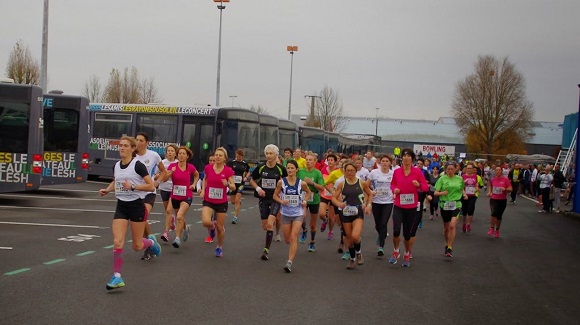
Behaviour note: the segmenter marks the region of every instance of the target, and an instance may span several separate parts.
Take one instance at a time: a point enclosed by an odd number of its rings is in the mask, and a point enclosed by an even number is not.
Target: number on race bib
[[[299,204],[300,199],[299,195],[285,195],[284,198],[289,201],[288,205],[291,206],[298,206]]]
[[[501,194],[503,193],[503,189],[498,187],[493,187],[492,192],[494,194]]]
[[[173,195],[178,196],[186,196],[186,186],[176,185],[174,185],[173,190]]]
[[[400,204],[403,205],[410,205],[415,203],[415,201],[414,194],[402,194],[398,197],[400,197]]]
[[[274,179],[262,179],[262,188],[271,189],[275,189],[276,187],[276,180]]]
[[[121,181],[115,181],[115,193],[128,192],[128,190],[124,189],[123,186],[123,182]]]
[[[353,216],[358,215],[359,211],[357,206],[349,206],[347,205],[343,210],[343,215],[346,216]]]
[[[242,176],[236,175],[234,177],[234,183],[238,184],[241,183],[242,183]]]
[[[466,194],[470,195],[474,195],[476,191],[476,188],[473,186],[468,186],[464,189],[466,190]]]
[[[390,194],[390,190],[391,189],[387,188],[380,187],[376,189],[377,196],[388,196]]]
[[[456,201],[447,201],[449,202],[445,202],[444,205],[443,210],[449,211],[450,210],[455,210],[456,208]]]
[[[208,192],[208,197],[211,199],[222,199],[223,197],[223,193],[224,189],[222,188],[216,188],[210,187]]]

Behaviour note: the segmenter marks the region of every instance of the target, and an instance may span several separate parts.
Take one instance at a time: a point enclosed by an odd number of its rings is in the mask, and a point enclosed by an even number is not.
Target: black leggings
[[[434,193],[435,192],[429,192],[429,195],[431,195],[432,199],[430,202],[430,215],[435,215],[433,214],[437,212],[439,201],[439,196],[435,196]]]
[[[375,228],[379,236],[379,247],[384,247],[385,240],[387,236],[387,227],[391,214],[393,210],[393,203],[386,204],[372,203],[372,212],[374,217],[375,223]]]
[[[465,216],[473,216],[474,214],[477,198],[474,194],[473,196],[468,196],[468,200],[462,200],[462,215]]]
[[[550,212],[552,207],[551,208],[552,203],[550,200],[550,187],[545,187],[547,188],[542,188],[541,191],[542,198],[543,210],[547,212]]]
[[[395,206],[393,214],[393,237],[399,237],[401,232],[401,224],[403,227],[403,236],[406,241],[410,241],[411,237],[415,237],[418,226],[422,218],[422,211],[417,211],[416,208],[406,209]]]

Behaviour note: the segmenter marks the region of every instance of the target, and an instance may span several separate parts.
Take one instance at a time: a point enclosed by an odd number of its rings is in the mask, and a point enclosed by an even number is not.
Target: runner
[[[309,189],[313,194],[309,196],[307,207],[310,213],[310,220],[311,240],[308,249],[309,252],[315,252],[316,249],[315,244],[315,239],[317,227],[317,219],[319,218],[326,222],[326,212],[324,211],[320,212],[319,206],[320,204],[320,192],[325,190],[323,177],[321,172],[315,168],[317,160],[315,154],[309,153],[306,157],[306,168],[298,170],[297,177],[302,180],[308,185]]]
[[[166,211],[165,229],[163,233],[160,237],[163,241],[167,242],[169,238],[168,234],[170,230],[175,230],[175,215],[173,212],[173,208],[169,204],[173,186],[171,178],[163,182],[159,180],[160,173],[156,173],[154,177],[155,183],[159,189],[165,211]],[[172,163],[176,161],[176,157],[178,149],[178,146],[174,144],[171,144],[166,147],[165,154],[165,159],[161,160],[163,164],[166,169]]]
[[[287,176],[278,181],[273,197],[274,200],[281,205],[280,209],[282,217],[282,228],[286,244],[290,244],[288,256],[288,260],[284,268],[287,273],[291,273],[293,263],[297,249],[297,237],[303,221],[304,214],[307,203],[312,194],[309,188],[305,182],[296,177],[298,169],[298,162],[289,159],[286,163]],[[310,154],[306,159],[308,164]]]
[[[231,203],[235,205],[234,212],[234,216],[232,220],[232,225],[237,223],[240,210],[241,206],[241,198],[245,182],[250,174],[249,170],[250,168],[248,164],[243,160],[244,156],[244,151],[241,149],[237,149],[235,159],[229,162],[228,165],[234,172],[234,181],[236,186],[236,190],[230,191]]]
[[[421,206],[418,200],[418,194],[419,190],[426,192],[429,188],[422,171],[412,165],[415,158],[415,154],[411,148],[406,148],[402,150],[402,166],[394,170],[391,188],[394,194],[393,231],[393,239],[394,249],[391,257],[388,262],[395,265],[400,255],[399,248],[401,225],[403,229],[405,252],[402,267],[410,267],[411,252],[416,238],[416,233],[418,225],[421,220],[422,211],[420,211]]]
[[[356,167],[354,163],[350,162],[346,162],[343,166],[345,173],[345,181],[338,184],[337,190],[335,192],[332,199],[332,203],[339,208],[339,213],[343,229],[346,237],[344,241],[348,248],[350,255],[350,260],[347,266],[349,270],[355,269],[357,265],[363,265],[364,261],[361,250],[361,234],[364,222],[364,213],[370,214],[373,195],[366,182],[361,181],[356,175]]]
[[[185,218],[187,212],[193,200],[193,192],[199,178],[199,174],[195,167],[191,164],[187,163],[193,155],[192,151],[184,146],[180,146],[177,152],[178,162],[171,163],[168,167],[168,171],[164,180],[171,179],[173,186],[171,194],[171,204],[176,214],[177,223],[176,224],[176,236],[171,246],[178,248],[181,246],[181,241],[188,241],[190,228],[187,224]],[[165,212],[170,213],[170,208]],[[167,232],[163,234],[167,238]]]
[[[134,138],[125,136],[120,139],[118,147],[121,160],[114,166],[114,180],[104,189],[99,190],[100,195],[104,196],[114,190],[117,201],[117,205],[112,224],[113,244],[113,268],[114,274],[106,286],[107,290],[117,289],[125,286],[121,273],[123,262],[123,251],[128,225],[131,220],[132,244],[133,249],[137,251],[150,248],[157,257],[161,254],[161,248],[154,236],[150,235],[147,239],[142,237],[146,222],[146,210],[143,200],[149,192],[155,189],[152,178],[144,164],[134,158],[134,152],[137,145]]]
[[[471,225],[473,220],[473,216],[475,211],[476,202],[479,195],[479,191],[484,185],[482,178],[476,174],[476,169],[473,163],[468,163],[466,166],[466,173],[462,175],[465,185],[465,192],[469,199],[462,201],[462,232],[471,232]]]
[[[434,166],[431,171],[428,182],[429,182],[429,193],[427,196],[427,198],[430,203],[430,213],[429,220],[433,220],[435,216],[438,217],[439,203],[439,197],[434,196],[435,185],[438,180],[440,176],[439,171],[439,166]]]
[[[159,172],[161,178],[165,178],[166,169],[159,154],[157,152],[147,149],[149,142],[149,136],[144,132],[139,132],[135,138],[137,142],[136,153],[136,158],[146,166],[150,176],[156,175],[154,174]],[[156,199],[156,190],[154,187],[153,191],[149,192],[144,199],[144,202],[147,209],[145,220],[146,221],[149,214],[152,210]],[[144,254],[141,259],[144,260],[148,260],[155,256],[152,255],[150,250],[145,250]],[[143,237],[146,238],[151,234],[149,223],[146,223]]]
[[[333,237],[334,224],[337,220],[334,208],[331,203],[332,193],[329,189],[333,187],[331,186],[319,192],[320,196],[319,213],[320,217],[324,219],[320,229],[321,233],[325,231],[328,226],[329,230],[326,238],[330,241]],[[338,157],[333,153],[327,155],[327,166],[322,168],[321,172],[325,181],[332,172],[337,169]],[[299,242],[304,243],[307,237],[307,231],[303,223],[303,232]],[[343,253],[342,247],[339,247],[339,253]]]
[[[393,171],[391,169],[391,158],[387,155],[382,155],[380,158],[380,167],[371,171],[368,177],[371,186],[373,190],[372,211],[375,222],[375,228],[378,234],[377,243],[378,246],[377,257],[381,259],[384,255],[384,248],[385,240],[388,235],[388,222],[393,210],[393,194],[391,190],[391,183],[393,175]]]
[[[227,152],[223,147],[219,147],[215,151],[214,155],[215,163],[206,165],[204,169],[204,178],[202,182],[202,190],[200,195],[203,200],[201,215],[203,226],[209,229],[217,229],[218,243],[215,252],[215,257],[223,257],[223,243],[225,235],[225,231],[224,224],[228,206],[227,189],[233,190],[236,188],[234,180],[234,173],[232,169],[225,165],[227,158]],[[215,214],[215,221],[211,217]]]
[[[446,245],[444,254],[448,257],[453,257],[452,253],[453,245],[456,233],[456,225],[461,215],[462,199],[467,200],[468,196],[465,192],[465,184],[463,178],[455,173],[458,167],[456,163],[452,161],[446,162],[445,174],[440,177],[435,186],[435,190],[434,195],[440,197],[440,202],[441,214],[444,225],[444,233]]]
[[[259,204],[260,216],[263,230],[266,231],[266,236],[265,245],[261,257],[262,260],[269,260],[269,251],[273,237],[274,223],[280,209],[279,203],[275,202],[273,197],[277,182],[282,177],[287,177],[286,169],[281,165],[276,163],[276,161],[279,150],[277,146],[273,144],[268,144],[264,150],[267,162],[261,163],[252,171],[252,178],[250,182],[251,186],[255,189],[254,196],[259,198]]]
[[[213,228],[208,228],[207,231],[208,234],[204,241],[206,243],[213,243],[215,236],[215,227],[211,227]],[[197,189],[199,194],[203,193],[202,192],[202,184],[205,174],[203,171],[202,174],[198,183]],[[215,157],[212,153],[208,158],[208,164],[212,166],[215,162]],[[214,221],[216,220],[215,216],[215,212],[212,217],[213,222]]]
[[[490,197],[490,205],[491,211],[490,224],[490,228],[487,234],[496,238],[498,238],[500,233],[500,228],[502,217],[507,205],[507,192],[512,192],[511,182],[507,177],[503,175],[501,166],[497,166],[495,169],[495,176],[490,179],[487,196]]]

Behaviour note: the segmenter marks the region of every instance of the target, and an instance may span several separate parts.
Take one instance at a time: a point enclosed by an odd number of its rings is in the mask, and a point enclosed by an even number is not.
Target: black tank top
[[[364,197],[363,192],[362,186],[360,181],[357,177],[357,181],[353,184],[349,184],[346,178],[343,187],[342,194],[344,197],[344,201],[347,205],[352,206],[360,206],[363,202]]]

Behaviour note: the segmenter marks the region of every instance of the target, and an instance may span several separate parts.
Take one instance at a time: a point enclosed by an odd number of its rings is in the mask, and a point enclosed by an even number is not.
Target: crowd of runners
[[[185,146],[168,145],[164,160],[155,152],[147,149],[148,135],[140,132],[136,137],[121,137],[119,144],[120,160],[114,167],[114,180],[105,188],[100,190],[101,196],[114,191],[117,201],[112,227],[113,237],[113,276],[105,287],[109,290],[125,286],[121,273],[127,229],[131,228],[133,250],[144,251],[143,260],[161,255],[161,246],[155,236],[151,235],[146,218],[153,208],[158,188],[165,211],[165,228],[158,239],[167,242],[172,241],[172,246],[177,249],[188,240],[190,230],[186,220],[195,192],[202,200],[201,221],[207,232],[206,243],[217,241],[215,256],[221,259],[224,255],[225,222],[238,223],[242,192],[251,190],[258,201],[261,223],[265,236],[260,258],[268,262],[272,241],[284,240],[288,247],[288,258],[282,270],[291,273],[299,244],[308,242],[308,252],[316,252],[316,234],[325,232],[328,240],[338,237],[338,251],[347,262],[347,269],[352,270],[364,264],[361,235],[366,214],[373,217],[376,233],[376,258],[388,258],[388,263],[410,267],[417,231],[421,228],[424,211],[428,210],[429,220],[443,219],[444,257],[452,258],[457,225],[461,222],[463,232],[471,232],[476,202],[481,194],[489,197],[490,212],[488,236],[498,238],[503,214],[508,204],[508,195],[514,190],[513,183],[520,175],[512,176],[516,167],[505,169],[502,165],[484,167],[478,163],[466,162],[427,160],[417,156],[410,147],[403,149],[398,158],[386,154],[375,156],[370,150],[363,155],[348,156],[330,151],[319,157],[316,153],[303,151],[299,148],[285,148],[282,154],[276,145],[270,144],[263,149],[267,161],[258,164],[250,173],[250,166],[244,160],[244,151],[239,149],[230,161],[224,148],[217,148],[201,174],[189,161],[194,153]],[[544,182],[553,181],[552,173],[546,172],[537,177]],[[233,218],[226,221],[229,203],[234,206]],[[392,236],[392,245],[386,245],[388,236]],[[404,251],[400,251],[401,234]]]

